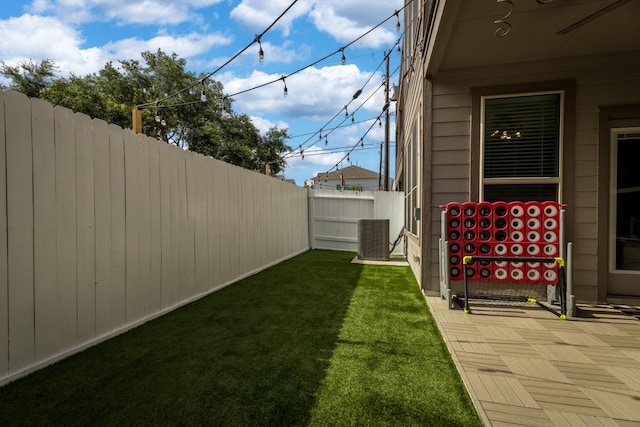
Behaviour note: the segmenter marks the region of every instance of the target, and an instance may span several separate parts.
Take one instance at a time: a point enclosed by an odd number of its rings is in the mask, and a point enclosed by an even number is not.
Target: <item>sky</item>
[[[225,94],[232,95],[234,112],[248,115],[262,134],[272,127],[289,130],[291,152],[286,154],[285,178],[294,180],[300,186],[317,174],[353,165],[379,172],[381,147],[385,137],[385,125],[378,120],[384,106],[385,52],[390,58],[390,86],[398,84],[400,57],[396,52],[404,28],[397,32],[397,21],[403,22],[403,0],[240,0],[139,0],[13,0],[5,1],[0,9],[0,60],[8,65],[50,59],[56,64],[59,76],[65,77],[72,73],[82,76],[99,71],[109,61],[141,59],[140,52],[161,50],[186,60],[186,69],[196,74],[213,72],[251,44],[243,53],[210,77],[223,84]],[[395,102],[390,104],[390,177],[394,179],[395,151]],[[265,59],[260,62],[256,37],[269,28],[292,3],[296,3],[260,39]]]

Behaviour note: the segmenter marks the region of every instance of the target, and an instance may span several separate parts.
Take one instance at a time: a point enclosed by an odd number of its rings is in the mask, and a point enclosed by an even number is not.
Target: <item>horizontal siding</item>
[[[460,70],[446,70],[433,77],[433,128],[427,131],[433,136],[431,169],[433,174],[432,187],[431,216],[435,215],[439,210],[438,206],[453,201],[469,201],[470,147],[471,88],[476,87],[531,83],[572,78],[576,79],[575,153],[565,153],[573,162],[575,188],[571,189],[573,198],[572,215],[567,221],[572,221],[575,263],[574,276],[574,288],[578,300],[597,301],[597,285],[598,212],[597,197],[598,171],[598,127],[599,111],[602,106],[632,104],[640,104],[640,51],[596,57],[563,58],[552,61],[506,65],[499,67],[483,67]],[[430,287],[435,290],[438,286],[438,274],[437,257],[433,258],[429,267]],[[424,242],[432,247],[439,234],[439,216],[432,219],[432,237]]]
[[[454,135],[450,136],[439,136],[439,143],[433,147],[433,153],[442,151],[446,152],[453,151],[463,151],[468,150],[469,146],[469,135]]]
[[[458,179],[461,177],[468,177],[470,168],[469,163],[461,163],[457,164],[447,164],[445,165],[441,164],[432,166],[432,173],[433,179]],[[468,178],[466,179],[468,182]]]

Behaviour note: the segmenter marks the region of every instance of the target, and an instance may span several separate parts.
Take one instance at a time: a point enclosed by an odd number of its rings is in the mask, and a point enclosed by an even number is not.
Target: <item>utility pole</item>
[[[390,52],[386,54],[385,69],[385,129],[385,143],[384,166],[384,191],[389,191],[389,139],[390,135],[389,112],[389,107],[390,101],[389,97],[390,81],[389,70]]]
[[[383,164],[383,145],[381,142],[380,147],[380,154],[379,171],[379,175],[378,190],[381,191],[383,190],[383,186],[382,182],[383,176],[383,168],[382,170]]]

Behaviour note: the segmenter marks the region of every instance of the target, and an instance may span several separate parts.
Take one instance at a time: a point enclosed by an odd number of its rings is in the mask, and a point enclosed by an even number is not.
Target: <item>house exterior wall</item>
[[[405,227],[411,220],[412,213],[406,197],[411,180],[412,168],[416,168],[416,177],[420,189],[416,206],[421,207],[421,219],[416,222],[417,229],[412,231],[407,229],[405,233],[406,241],[406,254],[413,272],[421,287],[425,289],[425,275],[428,271],[429,262],[425,255],[426,246],[422,244],[425,231],[425,223],[429,221],[429,210],[425,210],[423,205],[429,195],[426,190],[430,187],[428,170],[430,166],[425,148],[428,135],[424,121],[425,114],[429,116],[429,111],[423,108],[426,89],[422,62],[413,62],[410,69],[403,69],[401,73],[405,75],[404,83],[401,87],[400,101],[396,104],[403,109],[399,112],[396,124],[397,132],[400,136],[395,139],[403,144],[396,147],[397,158],[402,162],[395,169],[400,172],[397,177],[398,183],[398,190],[405,191]],[[416,149],[417,158],[412,160],[414,152],[410,144],[416,144]],[[410,55],[406,47],[402,55]],[[417,127],[417,132],[413,132],[414,127]],[[413,141],[414,134],[418,139]]]
[[[599,56],[564,58],[554,60],[458,70],[443,70],[432,78],[433,96],[432,127],[424,129],[425,139],[432,138],[431,144],[423,144],[423,160],[429,164],[432,176],[431,200],[423,199],[423,211],[430,213],[431,230],[422,242],[424,252],[429,254],[428,266],[422,288],[438,290],[438,241],[440,230],[440,205],[455,201],[477,201],[477,180],[474,169],[477,153],[473,147],[474,141],[472,125],[473,107],[473,88],[510,85],[515,88],[543,82],[573,80],[575,84],[575,104],[572,111],[565,110],[570,116],[565,125],[572,128],[565,135],[565,140],[563,188],[563,202],[568,203],[568,241],[574,242],[574,291],[577,301],[602,301],[606,296],[606,283],[599,282],[598,264],[602,267],[602,242],[598,240],[599,225],[598,182],[609,177],[599,175],[598,153],[600,142],[598,119],[601,108],[613,105],[640,104],[640,51]],[[405,115],[410,116],[410,108],[406,108]]]
[[[190,152],[71,111],[12,91],[0,93],[0,384],[80,350],[194,300],[285,259],[309,249],[307,190],[278,180]]]

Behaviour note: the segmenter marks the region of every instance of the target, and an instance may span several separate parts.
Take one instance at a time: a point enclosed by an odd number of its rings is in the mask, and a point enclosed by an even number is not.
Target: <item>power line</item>
[[[314,133],[297,147],[301,152],[315,145],[321,141],[323,137],[322,133],[329,124],[344,111],[346,111],[349,105],[358,98],[367,85],[375,75],[381,66],[385,63],[386,59],[392,50],[390,50],[385,56],[376,69],[362,87],[353,96],[351,100],[320,128],[320,130]],[[384,85],[378,87],[375,91],[370,94],[368,98],[359,105],[356,109],[352,111],[351,115],[352,121],[356,112],[360,110]],[[349,115],[345,113],[345,118],[336,127],[330,128],[329,132],[324,134],[325,144],[326,145],[330,134],[337,129],[348,119]],[[310,144],[308,147],[303,147],[313,139],[316,135],[320,135],[318,139]],[[292,157],[293,150],[290,152],[285,154],[284,157]],[[379,121],[380,121],[380,116],[373,119]],[[398,44],[399,40],[395,43]]]
[[[324,129],[324,127],[318,132],[314,132],[311,137],[297,147],[300,154],[294,150],[283,155],[284,160],[285,159],[304,154],[304,150],[311,148],[322,140],[322,136],[312,143],[307,147],[303,149],[303,146]],[[374,122],[363,136],[358,142],[359,145],[363,139],[372,129],[376,122],[381,122],[381,117],[389,106],[387,104],[383,109],[382,113],[376,117],[366,120],[374,120]],[[357,109],[353,112],[351,117],[371,99],[384,85],[384,82],[383,85],[379,86],[367,99],[360,104]],[[327,136],[335,130],[341,127],[342,124],[346,121],[348,117],[345,117],[340,123],[339,125],[331,129],[329,133],[325,134],[325,145],[327,142]],[[325,126],[332,122],[346,107],[339,111],[333,118],[329,120]],[[393,74],[395,74],[399,68],[398,66],[394,71]],[[386,61],[386,54],[383,63]]]
[[[280,77],[253,87],[236,92],[232,94],[225,95],[225,98],[233,97],[282,81],[285,83],[285,90],[286,88],[286,84],[285,80],[290,77],[316,65],[339,53],[342,53],[342,63],[346,63],[346,58],[344,55],[344,50],[348,47],[354,44],[384,24],[395,16],[398,16],[399,11],[395,11],[395,13],[382,21],[346,45],[327,55],[286,75]],[[402,10],[407,7],[411,2],[400,9]],[[394,46],[398,44],[399,40],[398,41]]]
[[[287,89],[285,79],[299,73],[320,63],[338,53],[342,53],[344,59],[344,49],[356,43],[384,24],[392,18],[397,17],[399,22],[399,12],[402,11],[415,0],[411,0],[403,6],[400,10],[396,10],[394,13],[361,35],[344,46],[329,54],[311,63],[277,79],[231,94],[223,96],[223,100],[282,81],[285,85],[284,89],[286,94]],[[188,91],[201,83],[203,86],[205,81],[217,73],[232,62],[254,44],[257,43],[261,46],[261,38],[296,4],[298,0],[294,0],[280,15],[280,16],[261,33],[256,35],[255,39],[248,44],[215,70],[211,72],[194,83],[170,95],[165,96],[163,99],[137,105],[136,108],[149,108],[158,107],[159,102],[168,100]],[[260,48],[260,56],[262,57],[262,49]]]
[[[363,123],[376,119],[375,117],[371,117],[366,119],[354,121],[350,123],[343,125],[338,126],[331,128],[324,128],[322,129],[329,130],[335,130],[340,128],[344,128],[357,125]],[[307,132],[307,133],[290,136],[286,139],[294,139],[303,137],[311,135],[317,135],[319,131],[316,131],[312,132]]]
[[[229,59],[212,72],[208,74],[197,82],[190,85],[172,94],[164,97],[163,101],[177,96],[191,89],[199,84],[204,84],[204,81],[213,76],[232,62],[256,42],[260,44],[262,36],[263,36],[279,22],[286,14],[299,0],[295,0],[260,34],[256,35],[255,39],[248,44]],[[157,104],[158,100],[151,103],[141,104],[137,106],[138,108],[151,107]]]

